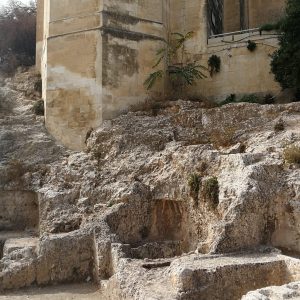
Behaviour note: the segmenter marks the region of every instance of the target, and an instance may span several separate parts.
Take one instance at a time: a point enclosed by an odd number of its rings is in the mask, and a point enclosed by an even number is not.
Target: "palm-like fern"
[[[204,72],[208,69],[201,65],[200,65],[195,62],[191,63],[184,63],[185,49],[185,42],[190,39],[195,35],[192,31],[185,34],[185,35],[177,32],[170,34],[174,37],[170,42],[166,42],[166,46],[160,49],[156,53],[157,58],[152,68],[157,68],[164,60],[167,66],[166,71],[166,75],[173,79],[181,79],[185,85],[193,85],[196,80],[205,78],[207,77]],[[158,70],[158,71],[151,73],[145,81],[144,84],[145,88],[149,90],[155,85],[156,81],[164,77],[165,72],[162,70]],[[174,57],[176,58],[178,51],[181,51],[181,63],[172,65],[170,62]]]
[[[196,63],[190,63],[182,66],[176,66],[176,65],[168,67],[168,72],[170,76],[176,79],[176,78],[180,78],[188,85],[193,85],[197,79],[202,79],[208,77],[203,73],[204,69],[206,72],[207,68],[201,65],[197,65]]]
[[[144,86],[145,86],[147,90],[149,90],[153,87],[157,80],[162,78],[163,77],[163,73],[165,73],[161,70],[158,70],[158,71],[151,73],[146,80],[145,79]]]

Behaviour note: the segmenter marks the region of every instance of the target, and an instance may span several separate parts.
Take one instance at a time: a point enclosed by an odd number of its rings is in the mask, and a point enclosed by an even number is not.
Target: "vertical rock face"
[[[39,211],[37,195],[32,192],[4,191],[0,191],[0,231],[15,230],[24,230],[27,228],[38,228],[39,220]]]

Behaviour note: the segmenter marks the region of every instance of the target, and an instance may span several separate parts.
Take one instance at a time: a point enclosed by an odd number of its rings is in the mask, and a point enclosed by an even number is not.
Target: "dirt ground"
[[[5,293],[2,295],[0,295],[0,300],[28,300],[26,299],[39,300],[90,300],[101,299],[101,295],[96,286],[89,284],[79,284],[75,285],[53,286],[52,287],[24,289],[16,292],[10,293]]]

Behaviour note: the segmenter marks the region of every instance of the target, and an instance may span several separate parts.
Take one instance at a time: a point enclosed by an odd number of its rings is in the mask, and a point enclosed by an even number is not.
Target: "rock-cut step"
[[[24,249],[25,248],[30,249],[33,251],[37,250],[36,249],[38,244],[39,238],[30,233],[23,232],[17,231],[8,231],[4,232],[0,232],[0,259],[1,259],[5,256],[9,255],[12,252],[16,250]]]
[[[218,255],[200,255],[196,254],[186,255],[179,258],[169,259],[169,263],[162,264],[162,260],[155,260],[147,259],[147,264],[145,269],[145,261],[141,260],[130,260],[127,265],[119,272],[117,277],[112,277],[112,285],[108,283],[106,292],[109,296],[112,286],[116,287],[116,280],[120,280],[119,284],[128,277],[128,272],[132,274],[132,281],[135,282],[134,287],[135,291],[134,295],[130,293],[126,294],[129,298],[142,300],[155,299],[171,300],[175,299],[186,300],[240,300],[242,296],[251,291],[261,288],[274,285],[282,285],[290,282],[299,280],[300,268],[300,260],[274,252],[269,253],[258,252],[254,253],[249,253]],[[125,287],[120,285],[120,292],[128,292],[133,290],[129,283]],[[157,265],[161,261],[161,267]],[[152,263],[155,267],[151,268]],[[113,298],[117,300],[122,298]]]

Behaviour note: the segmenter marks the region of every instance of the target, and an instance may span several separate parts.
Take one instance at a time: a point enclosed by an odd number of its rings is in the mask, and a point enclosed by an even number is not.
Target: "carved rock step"
[[[12,252],[16,250],[18,250],[26,248],[31,250],[35,252],[36,249],[38,244],[39,239],[37,238],[31,237],[27,237],[25,238],[13,239],[9,239],[4,243],[3,252],[3,256],[9,255]]]
[[[163,260],[130,260],[118,270],[117,275],[112,277],[108,282],[105,291],[106,299],[110,299],[112,287],[119,289],[119,293],[114,294],[115,299],[124,299],[115,295],[125,294],[129,299],[147,300],[152,299],[208,300],[240,300],[247,292],[268,286],[275,285],[282,285],[299,279],[300,269],[300,260],[283,255],[276,252],[270,253],[257,252],[255,253],[248,253],[220,255],[199,255],[195,254],[185,255],[179,258],[173,259],[164,262]],[[129,275],[131,279],[131,283],[126,281]]]
[[[263,287],[273,285],[281,285],[296,279],[294,276],[296,268],[299,272],[300,264],[300,260],[274,253],[267,254],[261,253],[248,253],[244,254],[205,256],[192,256],[175,260],[171,265],[171,273],[170,271],[171,280],[179,292],[182,299],[194,299],[229,300],[240,299],[246,292]]]
[[[34,252],[36,248],[38,243],[38,237],[36,237],[36,233],[33,231],[34,232],[12,231],[4,231],[0,232],[0,259],[4,256],[5,256],[16,250],[22,249],[25,248],[31,248]]]

